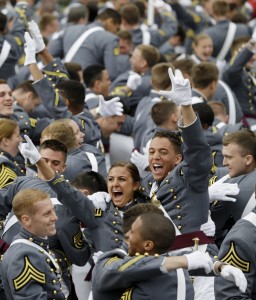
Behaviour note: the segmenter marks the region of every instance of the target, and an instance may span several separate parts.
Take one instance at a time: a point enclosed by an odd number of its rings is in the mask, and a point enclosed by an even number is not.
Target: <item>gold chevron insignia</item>
[[[126,290],[122,295],[120,299],[121,300],[131,300],[132,299],[131,295],[132,297],[133,288],[130,288]]]
[[[0,188],[2,188],[12,183],[17,176],[15,172],[9,168],[2,164],[2,168],[0,174]]]
[[[116,256],[112,258],[111,258],[106,262],[104,266],[107,266],[118,260],[120,260],[120,258]]]
[[[57,185],[55,184],[65,181],[64,177],[61,177],[57,178],[57,179],[53,181],[53,185]]]
[[[32,280],[33,280],[42,284],[45,284],[46,282],[45,274],[42,272],[41,272],[34,267],[29,260],[27,256],[25,256],[24,259],[25,264],[23,269],[18,277],[16,277],[13,281],[16,292],[17,291],[21,289],[25,286]]]
[[[217,180],[217,176],[215,175],[216,176],[212,176],[209,181],[209,186],[210,186],[216,182]]]
[[[233,242],[231,242],[230,247],[227,253],[221,260],[222,261],[227,263],[242,270],[244,272],[249,272],[250,268],[250,262],[246,261],[243,260],[237,253],[235,247],[235,243]]]
[[[102,217],[103,212],[102,209],[95,209],[95,217]]]
[[[129,267],[134,264],[138,261],[144,258],[146,256],[142,255],[138,255],[140,256],[137,256],[134,258],[130,260],[124,264],[117,270],[122,271],[123,271]]]
[[[81,230],[80,230],[73,236],[73,240],[75,248],[80,249],[82,249],[84,245],[84,241],[83,236]]]
[[[35,128],[38,121],[38,120],[33,118],[29,118],[31,126],[32,127],[34,127]]]

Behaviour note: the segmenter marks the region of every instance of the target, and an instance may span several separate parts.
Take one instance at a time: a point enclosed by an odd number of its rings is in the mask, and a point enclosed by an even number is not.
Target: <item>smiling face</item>
[[[200,40],[199,40],[196,46],[195,44],[193,47],[194,52],[201,61],[205,61],[205,62],[209,61],[212,55],[213,51],[213,44],[211,39],[209,38],[204,38]]]
[[[110,169],[108,177],[108,191],[115,206],[119,207],[123,207],[134,199],[133,195],[135,190],[139,189],[139,182],[134,182],[134,181],[129,171],[128,171],[126,167],[117,166]]]
[[[180,163],[182,158],[180,154],[176,153],[174,146],[171,143],[167,138],[163,137],[157,137],[153,138],[150,144],[149,153],[149,163],[150,169],[154,178],[154,180],[158,181],[162,181],[167,175],[168,173],[174,169],[176,165]]]
[[[0,84],[0,114],[5,116],[9,116],[13,114],[13,103],[14,101],[12,96],[12,92],[10,88],[7,84]]]
[[[35,235],[42,237],[52,236],[56,234],[56,229],[55,224],[58,219],[56,215],[54,207],[50,199],[51,198],[46,198],[45,200],[39,201],[34,204],[33,214],[30,214],[26,217],[28,218],[27,222],[28,230]]]

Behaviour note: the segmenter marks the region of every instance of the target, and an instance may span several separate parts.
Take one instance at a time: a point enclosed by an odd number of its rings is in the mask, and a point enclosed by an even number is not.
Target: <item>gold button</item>
[[[176,205],[176,208],[179,209],[182,207],[180,205]]]
[[[50,272],[54,272],[54,269],[52,268],[51,267]]]
[[[181,224],[180,226],[179,224],[178,229],[181,230],[182,228]]]
[[[173,187],[172,189],[171,187],[170,192],[173,193],[174,191]]]
[[[113,231],[116,233],[114,234],[118,234],[119,233],[118,230]]]
[[[118,242],[120,240],[117,238],[115,238],[115,242]]]
[[[25,125],[28,125],[28,122],[25,122]]]
[[[57,293],[56,289],[55,291],[54,289],[53,294],[56,295]]]
[[[50,263],[51,260],[48,258],[46,259],[47,263]]]
[[[52,84],[52,87],[55,87],[55,84]]]
[[[58,259],[57,258],[53,259],[56,261],[54,262],[58,262]]]
[[[214,259],[217,259],[218,257],[219,256],[214,256]]]
[[[113,214],[116,216],[119,214],[116,212]]]
[[[44,244],[42,241],[40,244],[41,248]]]
[[[53,67],[56,67],[58,65],[55,63],[54,62]]]
[[[164,181],[168,184],[169,183],[169,179],[167,179]]]
[[[118,222],[114,221],[112,223],[113,225],[117,225],[115,224]]]
[[[159,257],[159,254],[155,253],[157,254],[154,254],[155,259],[156,258]]]
[[[135,256],[139,256],[141,254],[137,252],[136,251]]]
[[[142,189],[141,187],[141,191],[144,192],[145,190],[144,186]]]
[[[24,130],[24,133],[27,133],[27,130]]]
[[[150,254],[147,252],[145,252],[144,255],[147,256]]]
[[[179,215],[178,217],[177,215],[177,219],[180,220],[183,218]]]
[[[59,262],[62,262],[62,259],[59,259]]]
[[[51,282],[54,284],[56,284],[56,280],[55,279]]]
[[[148,183],[150,187],[152,184],[151,182]]]
[[[32,243],[33,239],[32,236],[31,238],[30,236],[29,241],[31,241]]]
[[[25,117],[22,115],[19,117],[22,119]]]
[[[177,198],[177,196],[174,196],[173,199],[176,200]]]

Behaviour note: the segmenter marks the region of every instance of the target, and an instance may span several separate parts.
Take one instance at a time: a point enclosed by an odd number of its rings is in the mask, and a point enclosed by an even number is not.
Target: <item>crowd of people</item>
[[[253,0],[131,0],[61,0],[2,0],[0,4],[0,252],[0,299],[63,299],[76,300],[161,299],[194,300],[256,299],[256,269],[255,262],[256,202],[255,198],[256,168],[256,7]]]

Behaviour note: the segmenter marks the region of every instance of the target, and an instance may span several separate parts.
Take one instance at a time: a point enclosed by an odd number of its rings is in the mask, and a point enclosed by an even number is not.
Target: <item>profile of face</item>
[[[131,42],[125,39],[119,38],[119,44],[120,54],[129,55],[132,53],[132,48],[133,46]]]
[[[13,101],[12,91],[8,85],[6,84],[0,84],[0,115],[7,116],[7,117],[13,114],[13,105],[14,99]]]
[[[102,72],[102,76],[101,80],[99,80],[100,85],[99,83],[100,89],[99,94],[103,95],[105,97],[109,96],[109,91],[111,83],[109,76],[109,74],[107,70],[103,70]]]
[[[69,124],[72,128],[75,136],[76,138],[76,146],[79,147],[80,147],[83,142],[84,142],[84,138],[85,134],[82,132],[81,132],[79,127],[77,123],[73,120],[69,120]]]
[[[143,69],[146,65],[147,64],[145,60],[142,55],[141,51],[137,48],[136,47],[130,59],[131,66],[133,71],[138,73],[140,74],[143,70]]]
[[[228,169],[229,175],[231,178],[251,172],[251,164],[253,159],[252,155],[243,155],[241,146],[238,146],[240,145],[233,143],[231,143],[226,146],[223,146],[222,153],[224,158],[223,159],[223,166],[227,167]]]
[[[145,242],[141,235],[140,230],[140,229],[143,225],[142,221],[140,217],[138,217],[134,222],[131,227],[130,231],[127,232],[126,237],[126,242],[128,246],[128,253],[130,256],[134,256],[137,253],[144,254],[146,251],[145,246]]]
[[[28,231],[37,236],[42,237],[52,236],[56,234],[56,229],[55,224],[58,219],[55,212],[54,206],[50,198],[47,198],[44,200],[39,201],[34,204],[34,209],[33,213],[26,215],[21,216],[21,220],[23,220],[22,224]]]
[[[22,142],[22,138],[20,134],[20,130],[18,126],[14,129],[12,136],[10,138],[6,138],[6,142],[8,143],[8,150],[9,154],[11,154],[14,158],[18,153],[19,149],[18,148],[19,144]]]
[[[61,174],[65,171],[66,166],[65,162],[65,158],[62,152],[58,151],[55,151],[49,148],[45,148],[47,149],[41,149],[40,152],[41,155],[48,165],[52,170],[57,171]],[[40,174],[40,172],[37,173]]]
[[[111,169],[110,170],[108,176],[108,191],[115,206],[119,207],[123,207],[134,199],[134,193],[139,187],[139,182],[134,182],[134,180],[131,174],[128,169],[124,166],[118,166]]]
[[[18,90],[14,90],[12,94],[14,98],[23,109],[25,112],[30,113],[34,111],[36,106],[37,102],[33,100],[32,93],[28,91],[29,92],[25,92],[20,89],[16,89]]]
[[[212,55],[213,51],[213,43],[211,39],[212,38],[205,38],[198,41],[197,45],[194,45],[193,48],[194,52],[199,59],[204,62],[208,62],[210,59]]]
[[[177,154],[174,147],[168,139],[164,137],[155,137],[157,138],[153,138],[150,144],[149,153],[149,164],[154,180],[158,181],[162,181],[175,167],[177,165],[181,162],[182,158],[181,154]]]

